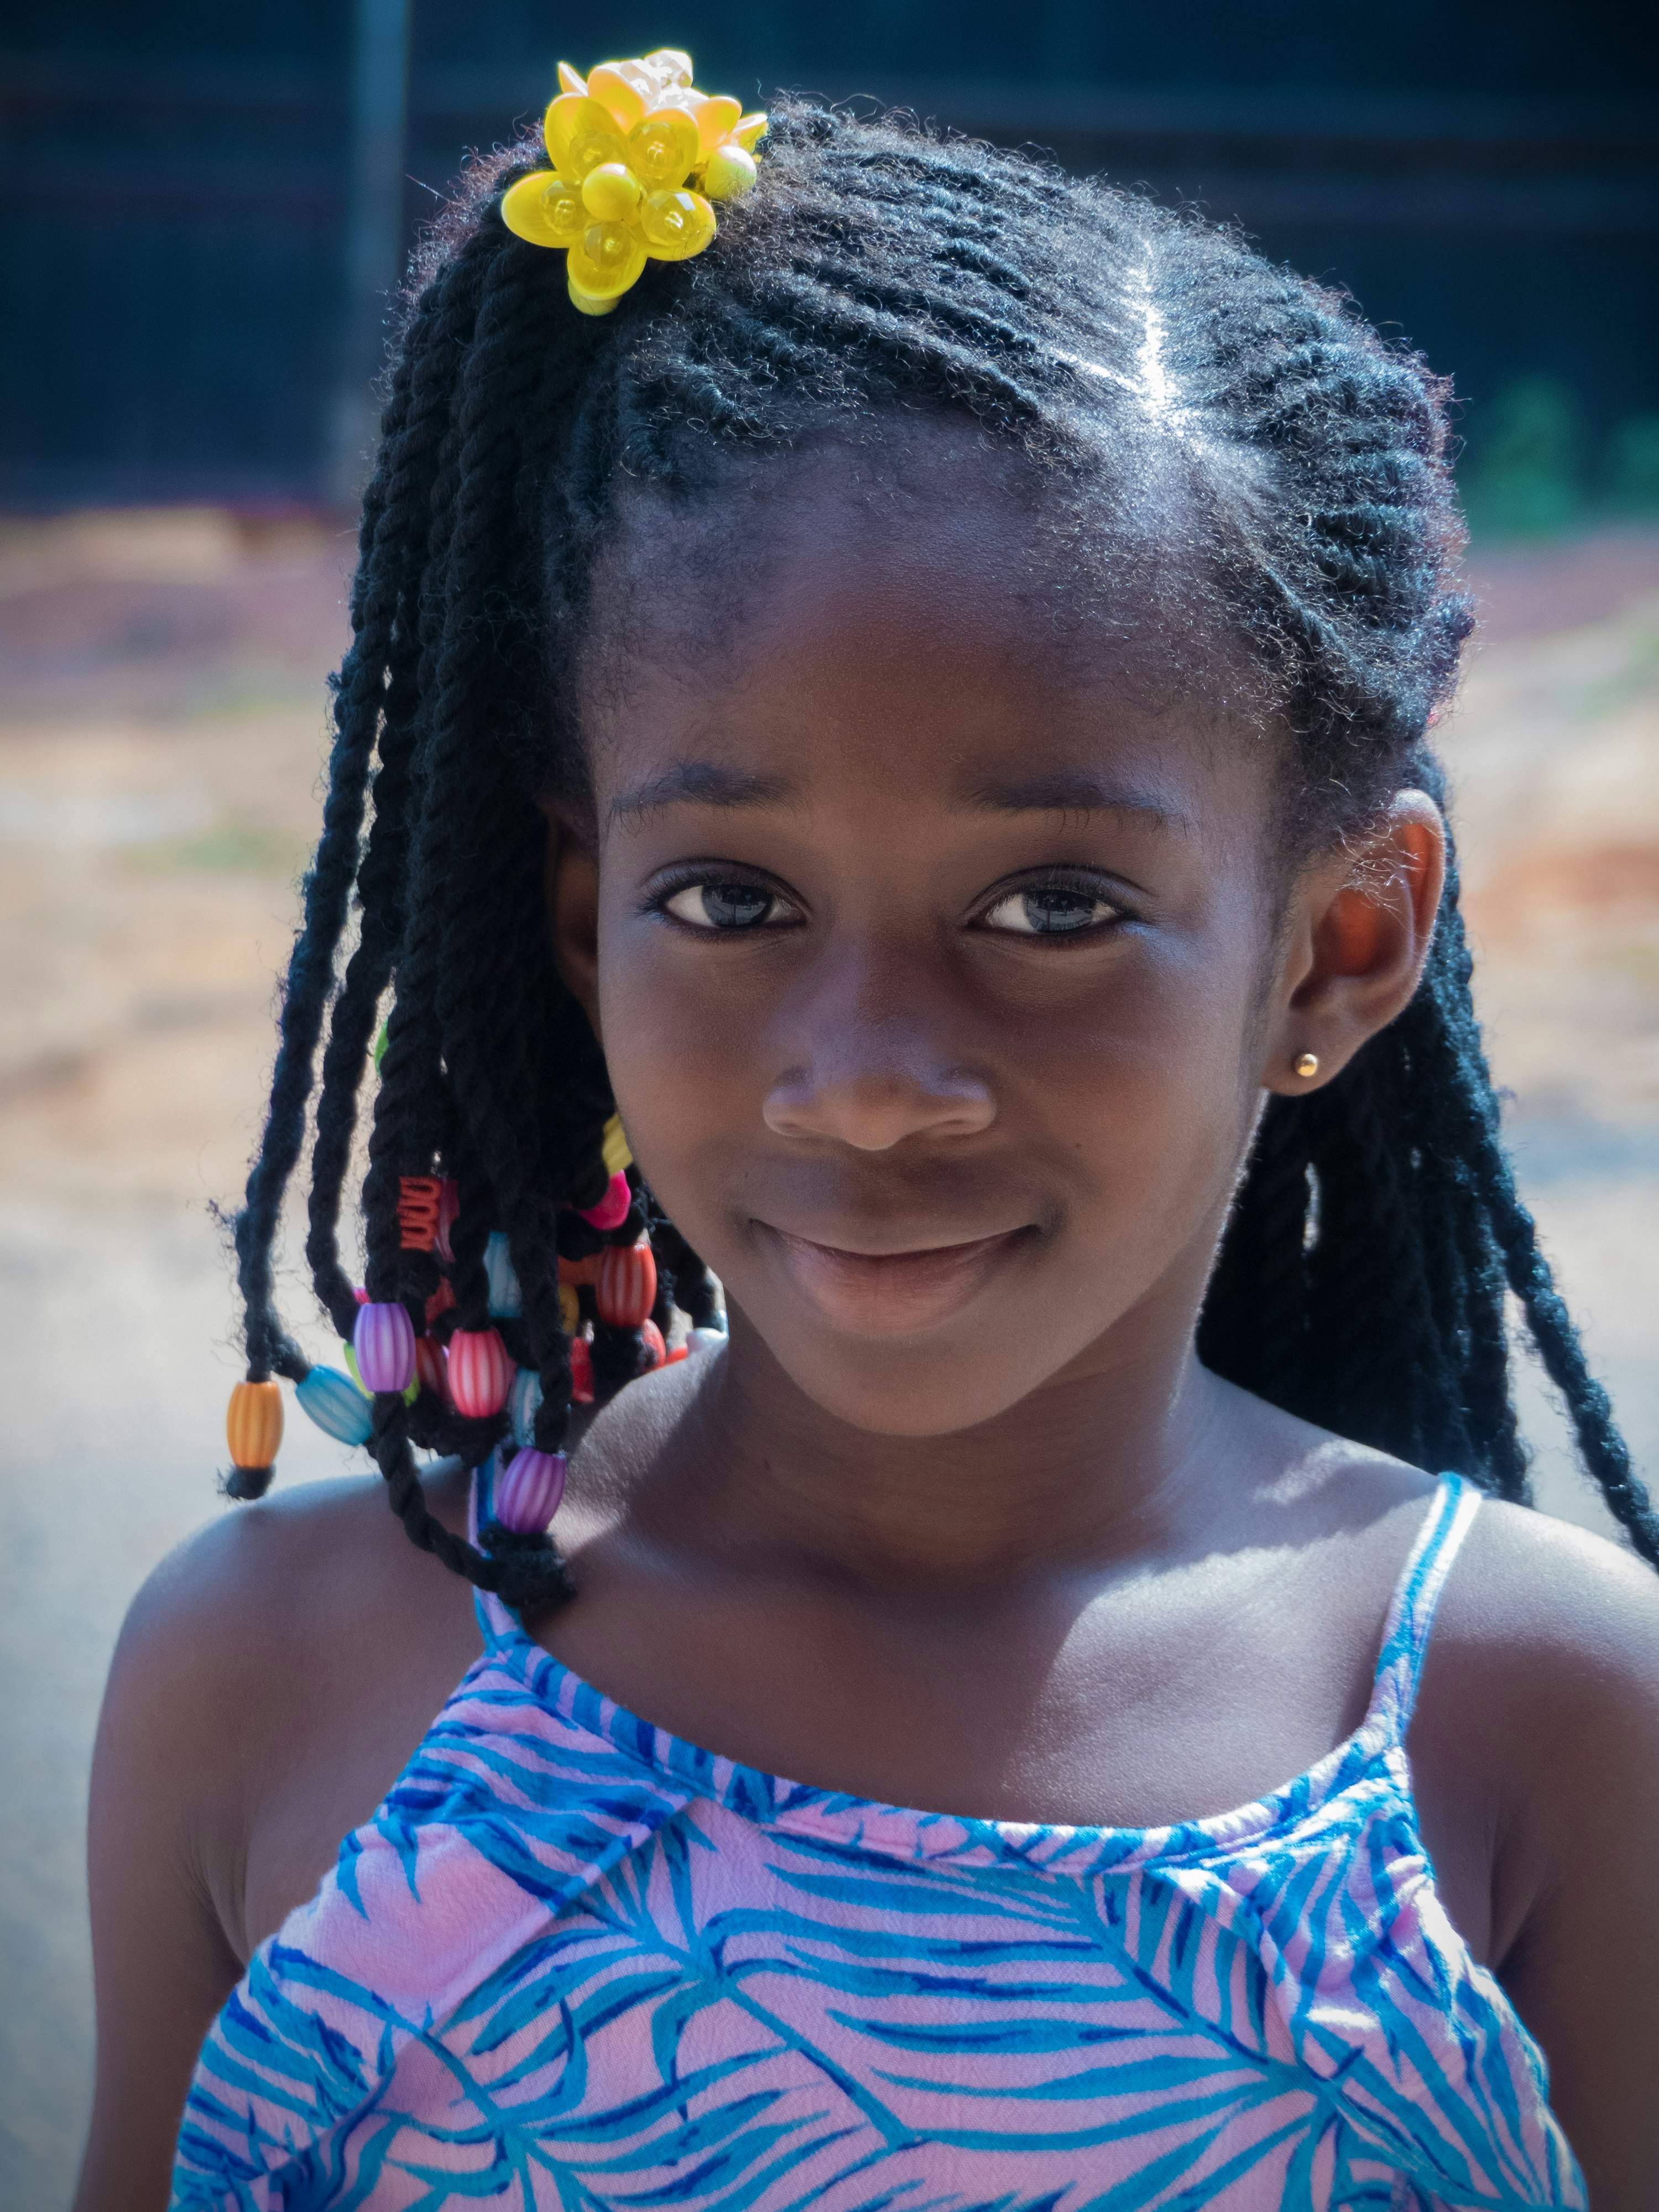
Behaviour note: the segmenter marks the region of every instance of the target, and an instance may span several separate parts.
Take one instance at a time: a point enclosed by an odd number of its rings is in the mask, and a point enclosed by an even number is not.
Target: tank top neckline
[[[1413,1814],[1404,1745],[1439,1596],[1479,1506],[1480,1494],[1462,1476],[1442,1474],[1390,1600],[1366,1713],[1355,1730],[1304,1772],[1270,1793],[1230,1811],[1149,1826],[1021,1822],[902,1807],[816,1785],[796,1783],[702,1748],[635,1714],[588,1683],[529,1636],[517,1618],[492,1595],[478,1592],[477,1608],[486,1649],[478,1666],[504,1666],[535,1704],[603,1744],[684,1802],[711,1797],[758,1826],[805,1826],[822,1838],[829,1822],[857,1850],[911,1861],[947,1858],[957,1865],[1018,1863],[1076,1875],[1088,1867],[1123,1869],[1206,1858],[1259,1844],[1304,1825],[1381,1765],[1392,1769],[1406,1813]],[[487,1518],[492,1464],[475,1473],[471,1514],[474,1530]]]

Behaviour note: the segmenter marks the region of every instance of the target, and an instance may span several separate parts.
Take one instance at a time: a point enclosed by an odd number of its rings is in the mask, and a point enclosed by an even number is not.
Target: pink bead
[[[453,1264],[453,1255],[449,1234],[459,1211],[459,1185],[453,1177],[442,1177],[440,1184],[437,1223],[434,1249],[443,1261]]]
[[[354,1286],[353,1294],[356,1302],[360,1307],[368,1303],[368,1295],[366,1288],[362,1285]]]
[[[520,1534],[539,1534],[547,1528],[561,1501],[566,1480],[566,1455],[526,1448],[517,1450],[498,1482],[493,1501],[495,1517],[503,1528]]]
[[[409,1315],[402,1304],[367,1302],[358,1309],[352,1344],[363,1387],[370,1392],[401,1393],[407,1388],[415,1373],[416,1340]]]
[[[451,1398],[457,1412],[468,1419],[482,1419],[495,1414],[505,1403],[515,1370],[498,1332],[491,1328],[481,1331],[454,1331],[448,1343],[447,1376]]]
[[[624,1173],[612,1174],[605,1194],[597,1206],[589,1209],[578,1209],[580,1218],[602,1232],[621,1227],[627,1217],[633,1198]]]

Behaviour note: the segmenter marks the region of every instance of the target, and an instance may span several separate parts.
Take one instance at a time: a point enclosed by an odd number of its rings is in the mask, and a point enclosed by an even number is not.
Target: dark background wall
[[[975,0],[843,0],[833,6],[719,0],[559,9],[525,0],[412,0],[404,219],[407,237],[472,146],[494,144],[542,106],[559,53],[577,63],[689,40],[704,85],[763,100],[779,82],[839,96],[870,92],[1006,143],[1039,142],[1066,161],[1241,222],[1274,255],[1351,288],[1371,317],[1421,346],[1457,382],[1476,500],[1553,470],[1555,507],[1659,504],[1659,118],[1654,9],[1623,0],[1388,0],[1370,8],[1319,0],[1189,0],[1182,10],[1051,0],[1014,9]],[[364,358],[346,269],[352,173],[353,60],[364,0],[289,0],[275,9],[188,0],[15,0],[0,28],[0,498],[14,505],[203,496],[260,503],[316,499],[339,487],[341,410]]]

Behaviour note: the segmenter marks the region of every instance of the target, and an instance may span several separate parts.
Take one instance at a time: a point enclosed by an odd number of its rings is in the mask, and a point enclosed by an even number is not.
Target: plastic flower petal
[[[764,112],[742,113],[739,102],[726,95],[707,95],[696,87],[690,56],[666,47],[639,58],[600,63],[584,78],[566,62],[558,64],[559,92],[546,110],[543,136],[552,168],[520,178],[504,192],[500,209],[506,227],[530,245],[566,251],[568,285],[574,306],[590,316],[609,313],[642,272],[647,259],[684,260],[703,252],[718,231],[713,200],[737,197],[757,181],[753,150],[769,127]]]

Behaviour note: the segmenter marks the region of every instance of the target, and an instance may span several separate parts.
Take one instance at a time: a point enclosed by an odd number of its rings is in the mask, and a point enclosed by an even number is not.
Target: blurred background
[[[87,1765],[100,1681],[125,1605],[157,1558],[214,1511],[225,1394],[236,1372],[219,1203],[234,1200],[271,1060],[270,1015],[317,807],[327,673],[343,647],[353,495],[363,475],[387,307],[404,251],[471,149],[504,140],[550,97],[554,64],[690,44],[702,84],[761,103],[775,86],[879,98],[1237,221],[1273,255],[1352,290],[1370,316],[1455,379],[1481,629],[1460,705],[1442,732],[1455,777],[1486,1016],[1525,1186],[1641,1462],[1659,1473],[1659,132],[1653,10],[1612,0],[1264,1],[1133,10],[1104,0],[1034,0],[1017,11],[932,0],[564,8],[503,0],[301,0],[246,13],[204,0],[12,0],[0,34],[0,1337],[6,1371],[0,1619],[0,2203],[43,2212],[67,2200],[89,2091],[91,2011],[81,1851]],[[1573,1476],[1554,1407],[1530,1370],[1524,1388],[1543,1503],[1594,1526],[1600,1509]],[[290,1418],[283,1480],[339,1472],[339,1449]]]

